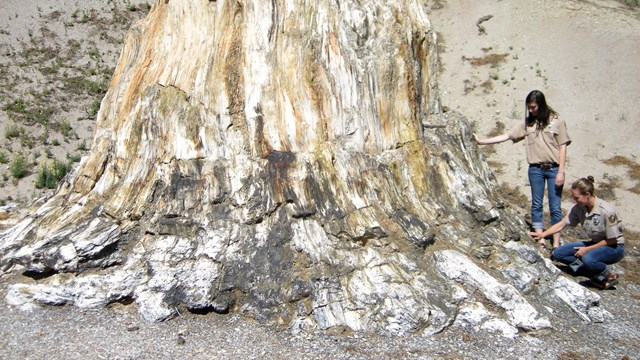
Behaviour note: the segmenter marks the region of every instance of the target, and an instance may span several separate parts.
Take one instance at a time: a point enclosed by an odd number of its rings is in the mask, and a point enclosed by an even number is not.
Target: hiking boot
[[[614,272],[610,272],[608,276],[602,281],[599,281],[594,278],[591,279],[591,282],[597,287],[602,290],[605,290],[610,288],[618,283],[618,275]]]
[[[602,284],[602,289],[605,290],[610,288],[618,283],[618,277],[617,273],[613,272],[610,272],[609,274]]]

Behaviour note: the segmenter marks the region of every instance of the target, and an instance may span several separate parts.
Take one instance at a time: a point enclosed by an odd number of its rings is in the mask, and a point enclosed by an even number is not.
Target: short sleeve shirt
[[[591,240],[596,241],[611,239],[616,239],[618,244],[624,244],[625,240],[622,232],[623,228],[622,221],[618,216],[614,207],[610,204],[603,200],[596,198],[596,203],[589,214],[586,208],[576,204],[565,217],[564,222],[568,225],[575,227],[578,223],[582,225]]]
[[[571,140],[568,134],[565,122],[555,116],[544,129],[538,129],[535,123],[531,126],[527,126],[523,121],[516,125],[507,132],[507,136],[515,143],[525,139],[527,159],[528,164],[545,163],[552,162],[559,163],[559,147],[564,144],[569,145]]]

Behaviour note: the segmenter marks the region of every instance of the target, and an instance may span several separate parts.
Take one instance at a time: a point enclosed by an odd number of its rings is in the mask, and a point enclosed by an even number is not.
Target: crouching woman
[[[622,259],[624,255],[624,244],[623,227],[614,207],[605,201],[596,197],[594,193],[594,180],[592,176],[577,180],[572,184],[571,191],[573,199],[576,204],[565,217],[563,221],[557,223],[542,233],[531,232],[530,236],[537,240],[542,239],[547,236],[561,231],[567,226],[575,227],[580,223],[589,237],[589,241],[583,241],[565,244],[556,249],[552,255],[556,260],[569,265],[575,271],[582,269],[587,272],[593,283],[601,289],[607,289],[618,283],[618,274],[612,271],[608,265],[615,263]]]

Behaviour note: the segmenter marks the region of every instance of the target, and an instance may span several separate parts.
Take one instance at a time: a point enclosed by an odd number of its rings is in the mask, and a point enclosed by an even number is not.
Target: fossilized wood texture
[[[553,304],[588,321],[602,316],[595,293],[574,290],[551,265],[520,240],[525,238],[525,224],[507,207],[499,207],[494,180],[471,139],[468,123],[456,114],[441,114],[437,104],[435,38],[421,1],[324,1],[274,0],[238,1],[174,0],[156,2],[148,17],[131,29],[108,92],[102,103],[90,156],[46,204],[0,237],[1,264],[6,272],[18,268],[45,275],[34,284],[13,284],[6,297],[11,304],[74,304],[80,306],[100,306],[119,301],[135,301],[143,318],[157,321],[174,316],[180,307],[194,311],[241,312],[265,321],[286,324],[292,328],[344,326],[356,330],[393,332],[436,331],[469,318],[459,318],[460,308],[466,314],[479,303],[492,304],[489,318],[517,330],[549,327],[551,315],[540,303]]]

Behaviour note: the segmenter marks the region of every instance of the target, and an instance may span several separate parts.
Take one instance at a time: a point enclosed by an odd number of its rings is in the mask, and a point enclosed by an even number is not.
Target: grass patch
[[[504,173],[504,167],[507,166],[503,163],[493,161],[489,161],[487,162],[489,166],[495,173],[500,174]]]
[[[61,134],[63,135],[65,139],[70,137],[71,136],[73,131],[73,127],[71,125],[68,120],[64,119],[60,122],[59,126]]]
[[[503,134],[504,133],[506,128],[504,123],[500,122],[501,121],[496,121],[495,126],[488,134],[487,137],[488,138]],[[483,146],[481,147],[482,151],[485,155],[491,155],[496,153],[495,143],[494,145]],[[496,166],[501,169],[504,165],[500,163],[500,166]],[[493,165],[492,168],[494,168]]]
[[[14,179],[18,180],[28,175],[29,171],[28,163],[26,157],[20,153],[16,153],[9,167],[9,170]]]
[[[98,98],[94,99],[90,105],[87,110],[87,114],[89,118],[90,119],[94,119],[97,115],[98,112],[100,108],[101,103],[100,99],[96,99]]]
[[[502,134],[505,133],[506,128],[505,124],[499,121],[496,121],[495,126],[489,133],[488,136],[491,137],[497,136]]]
[[[30,125],[37,123],[45,125],[48,124],[54,112],[53,108],[42,104],[36,101],[36,106],[30,106],[27,102],[22,99],[17,99],[6,104],[3,108],[13,118],[24,122]]]
[[[36,188],[41,189],[45,188],[50,189],[55,189],[60,180],[65,177],[67,173],[71,170],[71,162],[66,163],[58,160],[53,161],[42,165],[38,171],[34,185]]]
[[[21,134],[25,132],[24,128],[23,127],[16,124],[17,123],[11,123],[13,124],[8,124],[6,128],[5,129],[5,137],[6,139],[19,138]]]
[[[626,157],[619,155],[617,155],[607,160],[602,161],[607,165],[614,166],[626,166],[628,175],[632,180],[636,181],[640,181],[640,164]]]
[[[75,76],[73,77],[69,77],[63,80],[65,84],[65,89],[74,94],[79,95],[89,94],[93,96],[99,95],[103,95],[106,93],[108,86],[108,81],[93,81],[82,76]]]
[[[640,164],[626,157],[619,155],[617,155],[609,159],[603,161],[606,165],[615,166],[625,166],[627,169],[627,174],[631,180],[636,182],[636,185],[628,189],[627,190],[636,194],[640,194]],[[618,182],[618,187],[621,187],[619,181]]]
[[[491,79],[489,79],[480,84],[480,86],[483,90],[483,93],[488,94],[491,92],[489,91],[493,89],[493,83]]]
[[[81,156],[80,155],[67,153],[66,157],[70,162],[75,163],[76,163],[80,162],[81,158]]]
[[[528,197],[522,193],[518,187],[512,187],[505,183],[499,184],[498,193],[502,194],[508,204],[514,205],[521,208],[526,209],[530,207],[530,202]]]
[[[7,164],[9,161],[8,156],[4,151],[0,151],[0,164]]]
[[[481,57],[463,58],[463,60],[468,60],[472,66],[478,66],[489,65],[492,67],[498,67],[502,63],[506,62],[509,55],[507,54],[498,54],[492,53]]]

